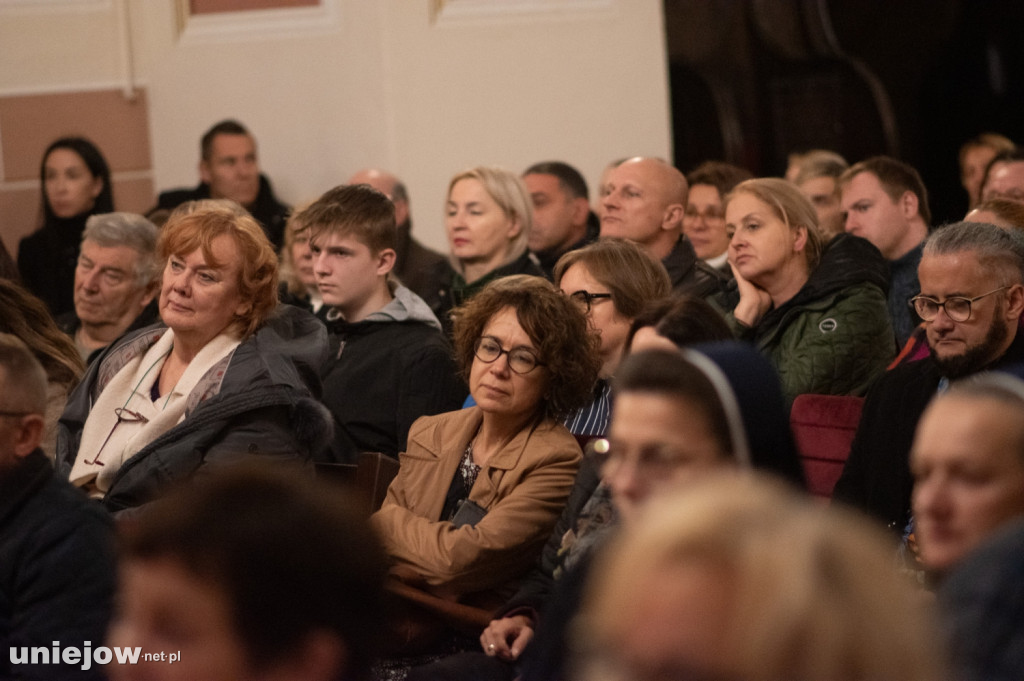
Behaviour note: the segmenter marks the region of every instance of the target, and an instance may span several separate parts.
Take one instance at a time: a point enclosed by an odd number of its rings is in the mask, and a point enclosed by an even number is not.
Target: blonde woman
[[[456,174],[450,181],[445,207],[445,224],[449,245],[449,257],[452,268],[450,283],[441,293],[439,305],[435,312],[443,324],[449,324],[448,311],[467,301],[495,279],[514,274],[545,275],[528,251],[528,238],[532,225],[532,207],[527,189],[518,176],[501,168],[477,167]]]
[[[940,681],[945,678],[930,611],[912,587],[893,571],[889,542],[865,521],[834,508],[823,508],[775,483],[733,473],[660,497],[644,509],[643,520],[617,539],[594,567],[575,639],[576,678],[589,680],[726,679],[749,681]]]
[[[777,178],[758,178],[740,183],[726,199],[726,224],[731,234],[729,261],[735,274],[737,295],[724,306],[731,311],[726,318],[739,338],[752,341],[776,366],[788,401],[803,393],[862,395],[895,354],[895,340],[887,311],[888,266],[877,249],[864,239],[843,234],[823,247],[813,206],[794,185]]]

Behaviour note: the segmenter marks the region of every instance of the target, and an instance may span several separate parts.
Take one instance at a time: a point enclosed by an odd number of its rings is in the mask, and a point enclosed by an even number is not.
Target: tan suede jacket
[[[520,577],[534,562],[566,502],[581,460],[581,450],[574,438],[561,423],[545,422],[520,432],[482,468],[469,496],[488,512],[475,526],[455,527],[451,522],[439,520],[445,498],[463,453],[482,422],[482,413],[476,406],[464,410],[419,418],[410,430],[407,452],[400,455],[400,471],[390,486],[382,508],[371,518],[394,565],[409,568],[422,575],[429,586],[441,588],[449,596],[499,590]]]

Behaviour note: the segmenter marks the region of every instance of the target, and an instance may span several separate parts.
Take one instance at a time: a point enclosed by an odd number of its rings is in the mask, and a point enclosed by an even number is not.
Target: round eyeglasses
[[[950,297],[941,302],[930,297],[919,295],[908,301],[920,318],[928,323],[937,317],[939,309],[943,309],[947,317],[953,322],[965,322],[970,319],[972,311],[972,303],[986,297],[1010,288],[1009,286],[1004,286],[972,298],[957,296]]]
[[[481,361],[489,364],[499,359],[500,355],[507,354],[507,363],[512,372],[525,376],[539,366],[544,366],[543,362],[539,361],[532,351],[524,347],[518,347],[507,350],[502,348],[499,340],[492,336],[481,336],[474,345],[474,354]]]

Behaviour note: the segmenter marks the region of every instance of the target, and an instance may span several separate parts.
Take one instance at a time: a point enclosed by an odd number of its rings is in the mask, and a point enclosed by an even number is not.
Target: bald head
[[[623,162],[609,172],[606,183],[602,188],[601,236],[626,238],[638,242],[653,256],[659,259],[667,257],[679,240],[688,190],[687,180],[679,170],[659,159],[646,157],[634,157]]]
[[[407,191],[404,185],[397,176],[379,169],[369,168],[358,171],[349,178],[347,184],[366,184],[389,197],[395,205],[396,221],[400,227],[407,223],[409,215],[409,205]]]

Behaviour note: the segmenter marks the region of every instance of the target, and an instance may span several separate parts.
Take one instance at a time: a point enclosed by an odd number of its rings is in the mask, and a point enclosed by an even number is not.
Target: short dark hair
[[[844,185],[863,172],[869,172],[877,177],[883,189],[893,202],[898,201],[903,194],[909,190],[918,198],[918,213],[926,224],[930,226],[932,218],[926,188],[917,170],[908,164],[887,156],[875,156],[859,162],[847,169],[839,178],[839,186]]]
[[[368,247],[375,254],[385,249],[395,249],[397,245],[397,232],[394,203],[385,194],[365,184],[353,185],[340,185],[328,191],[294,218],[310,231],[311,240],[323,233],[351,236]]]
[[[690,172],[686,177],[690,188],[697,184],[715,186],[722,200],[739,183],[753,177],[752,173],[745,169],[728,163],[717,161],[706,161]]]
[[[361,678],[371,663],[378,643],[382,619],[383,554],[366,521],[342,493],[282,465],[248,463],[193,480],[147,508],[122,534],[122,559],[146,561],[171,560],[196,577],[215,586],[228,600],[234,627],[251,661],[257,668],[268,667],[294,653],[311,633],[324,630],[342,639],[348,658],[347,678]]]
[[[578,170],[566,163],[559,161],[548,161],[533,164],[522,175],[537,174],[551,175],[558,178],[561,189],[572,198],[581,198],[589,200],[589,191],[585,180]]]
[[[475,353],[475,345],[489,320],[504,308],[514,308],[519,323],[531,340],[550,377],[547,394],[542,398],[539,410],[543,417],[558,421],[589,402],[602,364],[599,353],[600,339],[590,328],[586,316],[569,298],[563,295],[545,278],[527,275],[513,275],[493,281],[461,307],[453,311],[453,336],[456,360],[463,378],[468,384]]]
[[[96,145],[84,137],[64,137],[56,140],[47,147],[43,155],[40,167],[40,181],[43,188],[42,195],[43,217],[47,224],[56,218],[45,192],[46,168],[46,161],[52,152],[58,149],[67,149],[76,153],[83,161],[94,178],[99,178],[104,185],[96,199],[91,213],[106,213],[114,211],[110,166]]]
[[[204,161],[209,160],[212,153],[212,147],[215,137],[219,135],[244,135],[252,138],[251,134],[239,121],[232,119],[226,119],[217,123],[204,133],[201,139],[201,157]]]
[[[665,337],[681,348],[693,344],[729,340],[733,339],[733,335],[721,314],[710,304],[703,299],[689,294],[683,294],[652,302],[634,318],[627,337],[626,348],[631,347],[634,336],[641,328],[653,327],[658,334]]]

